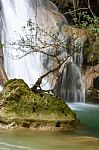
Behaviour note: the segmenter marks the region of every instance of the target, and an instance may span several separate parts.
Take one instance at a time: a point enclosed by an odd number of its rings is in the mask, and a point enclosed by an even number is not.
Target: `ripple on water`
[[[15,150],[18,149],[19,150],[23,149],[24,150],[38,150],[34,148],[33,148],[20,145],[15,145],[7,143],[0,142],[0,150],[14,150],[11,148],[15,148]],[[2,146],[4,147],[1,147]]]

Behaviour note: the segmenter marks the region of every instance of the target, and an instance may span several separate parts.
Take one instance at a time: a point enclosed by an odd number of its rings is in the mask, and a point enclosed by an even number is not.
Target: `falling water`
[[[0,91],[2,91],[3,87],[1,85],[0,87]]]
[[[26,23],[27,19],[28,21],[31,17],[35,22],[34,18],[35,16],[34,12],[35,8],[30,7],[31,3],[30,3],[31,1],[29,0],[28,2],[25,0],[18,1],[16,0],[11,0],[13,1],[7,0],[2,0],[2,6],[4,18],[4,29],[5,39],[4,39],[6,44],[13,40],[17,40],[18,38],[17,34],[18,33],[22,34],[22,26]],[[17,60],[13,58],[17,54],[16,50],[7,47],[7,48],[4,49],[4,66],[9,79],[14,78],[21,78],[25,80],[28,84],[34,84],[32,83],[36,81],[35,80],[40,76],[39,70],[42,68],[39,60],[39,56],[37,55],[28,55],[24,58]],[[38,65],[36,66],[38,67],[34,67],[34,64]],[[17,31],[17,33],[15,32]],[[12,54],[12,58],[11,56]]]
[[[57,96],[61,96],[64,99],[69,102],[84,102],[85,100],[85,96],[84,98],[85,93],[83,79],[81,75],[81,74],[80,70],[78,66],[72,62],[70,63],[72,64],[70,64],[66,67],[62,73],[61,77],[57,85],[58,88],[56,89],[55,93]]]
[[[53,59],[46,56],[42,56],[41,54],[35,53],[31,53],[18,60],[14,58],[16,57],[23,54],[22,52],[16,51],[16,49],[12,49],[10,46],[8,47],[9,42],[13,41],[18,40],[19,36],[23,34],[22,29],[22,25],[23,27],[30,18],[34,24],[38,24],[41,28],[48,30],[53,29],[58,32],[63,24],[66,24],[66,21],[64,17],[59,13],[57,8],[54,4],[49,1],[45,0],[19,0],[21,1],[15,0],[1,0],[1,10],[3,18],[3,33],[1,37],[1,40],[3,36],[4,37],[2,41],[6,42],[6,46],[4,50],[4,67],[6,72],[9,79],[14,78],[21,78],[31,87],[35,82],[44,72],[49,70],[51,67],[55,66],[55,62],[50,60]],[[81,61],[77,61],[76,57],[79,57],[77,56],[73,56],[70,63],[67,68],[64,69],[61,73],[61,78],[57,81],[59,82],[52,83],[55,82],[51,79],[53,78],[54,79],[53,75],[49,76],[50,80],[54,82],[50,82],[46,83],[46,79],[43,84],[45,84],[44,88],[50,88],[56,85],[56,89],[54,93],[58,96],[62,97],[64,100],[73,101],[83,101],[84,99],[84,88],[82,80],[81,72],[79,68],[79,64],[78,66],[76,65],[81,63]],[[59,53],[61,58],[64,57],[67,53],[64,56],[64,48],[63,50],[61,46],[58,50]],[[50,49],[45,50],[50,53],[53,54],[53,48],[48,48]],[[51,41],[51,39],[46,38],[47,41]],[[36,34],[34,29],[34,36]]]

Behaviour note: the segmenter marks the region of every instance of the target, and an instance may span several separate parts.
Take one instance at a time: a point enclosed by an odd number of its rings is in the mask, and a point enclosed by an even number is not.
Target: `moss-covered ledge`
[[[9,127],[7,128],[14,127],[24,127],[36,129],[58,130],[70,130],[75,129],[75,128],[78,123],[78,119],[76,118],[76,114],[72,111],[64,101],[49,94],[43,92],[36,94],[31,91],[31,90],[23,80],[19,79],[13,79],[11,80],[10,80],[6,83],[4,88],[0,96],[0,123],[1,127]]]

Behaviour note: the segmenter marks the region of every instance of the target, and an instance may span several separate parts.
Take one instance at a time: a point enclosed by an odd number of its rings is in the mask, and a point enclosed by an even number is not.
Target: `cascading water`
[[[49,30],[54,27],[54,31],[59,31],[62,25],[63,25],[67,22],[66,21],[63,16],[59,13],[56,6],[49,1],[45,0],[19,0],[21,1],[13,0],[1,0],[1,9],[3,16],[3,32],[4,30],[2,37],[4,36],[4,42],[7,44],[12,41],[18,40],[19,36],[23,34],[22,29],[22,25],[23,27],[30,18],[35,25],[37,23],[40,27],[44,29]],[[44,56],[37,53],[29,53],[31,54],[25,56],[20,59],[16,60],[13,56],[22,55],[22,52],[17,51],[13,49],[10,47],[6,46],[4,50],[4,67],[8,76],[9,79],[14,78],[20,78],[24,79],[26,83],[30,86],[35,83],[35,82],[44,72],[44,70],[49,70],[51,65],[53,67],[51,59],[53,59],[48,57],[50,56]],[[84,99],[84,88],[82,80],[81,72],[80,71],[79,66],[77,66],[77,62],[73,60],[73,56],[70,63],[67,68],[64,69],[61,73],[61,77],[57,83],[47,83],[45,87],[43,88],[49,88],[54,85],[56,85],[56,89],[54,92],[56,95],[61,97],[65,100],[76,101],[83,101]],[[63,50],[62,47],[58,49],[59,54],[61,58],[67,54],[64,55],[64,48]],[[53,53],[54,48],[52,48],[45,50],[49,53]],[[36,33],[34,29],[34,35],[36,38]],[[47,42],[48,40],[50,41],[51,39],[46,38]],[[54,78],[53,75],[51,79],[53,82],[52,78]],[[45,37],[40,37],[43,38]],[[35,40],[34,43],[35,45]],[[74,56],[77,57],[79,56]],[[46,82],[45,80],[44,83]]]
[[[2,7],[4,18],[4,24],[5,42],[7,45],[10,41],[15,40],[19,39],[18,38],[17,32],[18,33],[22,34],[22,28],[28,19],[29,20],[31,17],[35,23],[35,8],[33,4],[33,8],[29,6],[31,6],[30,0],[28,2],[25,0],[18,1],[16,0],[11,1],[9,0],[2,0]],[[38,71],[43,69],[40,68],[42,68],[40,62],[39,56],[34,54],[32,55],[28,55],[24,58],[17,60],[16,61],[13,57],[18,54],[17,53],[16,50],[7,47],[7,48],[4,49],[4,65],[6,72],[8,76],[8,78],[21,78],[25,80],[28,84],[33,84],[35,81],[39,76],[41,72]],[[34,67],[34,64],[36,64],[36,67]],[[12,58],[11,56],[12,54]]]
[[[85,96],[84,98],[85,93],[83,81],[80,70],[76,64],[75,65],[72,61],[71,64],[70,64],[66,67],[62,73],[61,77],[57,85],[58,89],[57,87],[55,93],[57,96],[63,97],[62,98],[69,102],[85,102]]]
[[[3,88],[1,87],[3,86],[0,86],[0,90],[1,92]]]

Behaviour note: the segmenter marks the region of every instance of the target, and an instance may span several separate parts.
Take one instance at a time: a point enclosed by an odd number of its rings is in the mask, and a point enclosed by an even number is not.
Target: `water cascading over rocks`
[[[67,22],[65,18],[58,11],[57,7],[51,2],[47,0],[19,0],[21,1],[13,0],[2,0],[0,1],[1,7],[1,11],[3,23],[2,35],[1,36],[2,43],[4,42],[6,46],[5,45],[4,52],[4,67],[6,72],[9,79],[16,78],[21,78],[31,87],[36,81],[40,76],[49,70],[54,68],[57,67],[58,63],[55,59],[47,55],[42,54],[38,53],[31,53],[22,57],[23,54],[24,56],[24,50],[23,52],[12,48],[11,45],[8,44],[12,42],[12,41],[16,41],[23,35],[22,27],[26,24],[29,19],[31,19],[34,25],[38,25],[40,28],[46,32],[53,32],[58,33],[57,38],[62,41],[62,40],[66,43],[67,37],[62,34],[61,29],[63,25],[67,24]],[[79,55],[76,53],[68,59],[68,65],[67,67],[63,66],[58,70],[58,72],[50,74],[48,78],[44,79],[42,85],[44,89],[47,89],[55,87],[54,94],[61,97],[65,100],[70,101],[78,101],[83,102],[84,100],[84,87],[80,68],[81,61],[82,63],[81,57],[82,51]],[[60,45],[57,50],[57,58],[60,60],[64,60],[64,58],[68,55],[67,51],[64,47]],[[40,35],[40,38],[48,43],[50,43],[53,41],[53,37],[49,36],[45,38],[44,36]],[[55,47],[50,47],[43,50],[49,54],[55,54]],[[36,33],[35,26],[32,34],[33,34],[34,39],[36,39]],[[32,45],[36,43],[36,41],[32,41]],[[18,57],[21,59],[15,59],[19,56],[22,58]],[[57,75],[60,74],[60,77]]]

